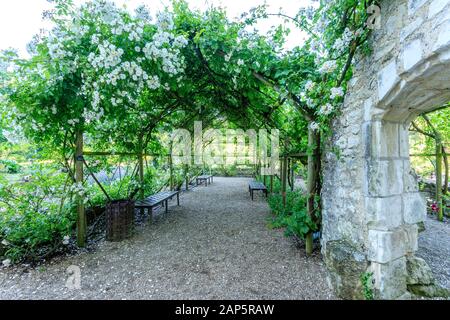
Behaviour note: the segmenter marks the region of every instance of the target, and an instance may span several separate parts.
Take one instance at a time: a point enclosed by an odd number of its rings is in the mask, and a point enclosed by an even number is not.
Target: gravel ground
[[[94,252],[59,258],[33,269],[0,269],[0,299],[335,299],[326,282],[325,269],[319,253],[309,258],[278,230],[272,230],[267,227],[267,218],[270,214],[266,201],[258,195],[252,203],[247,190],[249,178],[215,178],[213,184],[207,187],[201,186],[181,195],[181,207],[176,207],[176,202],[172,202],[168,216],[157,216],[153,224],[149,223],[138,228],[134,238],[118,243],[101,243]],[[70,290],[65,287],[67,276],[66,270],[71,264],[81,268],[81,290]]]
[[[422,258],[428,263],[432,270],[438,284],[449,289],[450,289],[450,222],[446,217],[445,222],[439,222],[434,218],[428,216],[425,222],[425,231],[422,232],[419,237],[419,249],[416,255]]]

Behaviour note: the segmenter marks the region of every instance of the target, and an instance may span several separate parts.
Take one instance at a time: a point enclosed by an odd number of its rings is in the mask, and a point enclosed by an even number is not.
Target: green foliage
[[[371,272],[366,272],[362,274],[361,275],[360,279],[363,289],[363,295],[366,301],[367,300],[374,300],[373,280],[373,273]]]
[[[36,261],[62,247],[64,238],[70,236],[75,220],[71,193],[66,184],[67,176],[57,171],[38,166],[33,168],[29,182],[24,182],[9,184],[5,179],[0,177],[0,239],[2,243],[2,250],[1,255],[15,262],[26,260],[31,261]]]
[[[449,152],[450,140],[450,130],[448,124],[448,120],[450,116],[450,105],[447,103],[443,108],[427,114],[426,115],[430,122],[431,127],[424,118],[420,116],[412,122],[410,129],[412,133],[410,136],[410,148],[412,154],[426,154],[430,155],[435,154],[436,148],[436,133],[438,133],[442,141],[444,148]],[[423,157],[421,156],[416,156],[411,158],[412,165],[418,174],[423,177],[426,177],[435,172],[436,159],[432,156]]]
[[[266,6],[257,7],[240,21],[229,21],[223,8],[210,8],[205,12],[191,11],[185,1],[173,1],[173,14],[165,10],[153,21],[138,13],[133,14],[106,1],[92,0],[76,8],[72,1],[54,0],[55,10],[50,19],[54,27],[47,35],[36,38],[30,47],[32,54],[29,59],[20,59],[13,50],[0,54],[0,126],[17,129],[42,149],[40,153],[47,159],[71,159],[76,131],[84,131],[85,147],[94,150],[164,152],[162,132],[191,125],[199,117],[208,128],[227,121],[240,128],[281,128],[282,138],[291,140],[287,149],[297,152],[312,151],[307,141],[308,126],[326,135],[330,132],[329,121],[338,114],[352,71],[346,62],[352,58],[359,44],[364,44],[370,31],[363,28],[367,17],[365,5],[374,2],[350,0],[333,2],[321,1],[319,10],[309,12],[302,10],[292,18],[300,28],[308,32],[310,39],[304,44],[287,53],[283,48],[289,30],[283,25],[275,28],[265,36],[247,30],[260,19],[267,18]],[[17,260],[34,254],[38,247],[59,242],[63,233],[70,231],[73,194],[86,195],[91,205],[104,205],[106,198],[96,185],[75,185],[66,188],[66,175],[34,173],[31,182],[3,187],[0,204],[6,211],[4,221],[0,221],[1,236],[11,240],[14,248],[8,248],[7,255]],[[288,192],[286,208],[282,207],[279,194],[272,196],[269,202],[275,214],[273,225],[286,228],[286,232],[300,237],[319,228],[307,215],[305,198],[297,192]],[[130,172],[121,179],[105,183],[106,192],[114,199],[128,198],[138,186],[135,173]],[[146,196],[158,191],[170,180],[167,166],[150,166],[145,175],[144,189]],[[184,175],[181,168],[175,168],[173,178],[176,186],[183,182]],[[117,163],[102,163],[96,170],[117,166]],[[16,228],[11,221],[21,221],[15,216],[24,217]],[[276,193],[280,188],[279,181],[274,181]],[[40,230],[33,238],[33,228]]]
[[[318,227],[309,216],[307,212],[306,201],[306,197],[298,191],[288,191],[286,195],[286,206],[283,206],[283,200],[281,194],[272,194],[269,198],[269,205],[274,215],[274,217],[270,224],[271,227],[276,228],[285,228],[285,234],[288,236],[296,236],[299,238],[304,239],[307,234],[313,231],[317,231]],[[279,183],[275,184],[277,190]]]
[[[238,170],[236,165],[220,165],[219,167],[214,169],[214,175],[216,175],[226,177],[232,177],[237,175]]]
[[[0,162],[0,172],[3,166],[5,172],[11,174],[16,174],[20,172],[21,171],[21,167],[16,161],[7,159],[1,159]]]
[[[444,214],[448,217],[450,217],[450,194],[446,193],[448,194],[443,195],[444,212]]]

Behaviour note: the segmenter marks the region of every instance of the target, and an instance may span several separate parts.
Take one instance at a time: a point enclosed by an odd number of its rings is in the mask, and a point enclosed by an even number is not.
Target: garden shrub
[[[236,165],[221,165],[217,168],[215,168],[213,174],[219,176],[228,177],[232,177],[237,175],[237,169]]]
[[[30,181],[10,184],[5,179],[0,177],[0,240],[2,244],[0,252],[0,258],[13,262],[30,261],[36,261],[48,256],[68,243],[71,232],[75,224],[76,218],[73,202],[73,193],[67,183],[67,175],[56,170],[44,169],[40,167],[34,167],[32,173]]]
[[[278,179],[274,179],[273,189],[274,193],[269,196],[268,203],[274,216],[269,225],[274,228],[284,228],[286,236],[295,236],[303,240],[307,234],[312,231],[316,231],[320,228],[314,223],[307,213],[307,198],[299,191],[287,191],[286,196],[286,206],[283,206],[283,200],[280,192],[281,188],[281,184]]]
[[[449,217],[450,217],[450,195],[448,194],[444,195],[443,196],[444,212],[445,215]]]
[[[12,174],[16,174],[20,172],[21,171],[21,167],[16,161],[7,159],[3,159],[1,160],[0,161],[0,168],[4,168],[3,170],[7,173]]]

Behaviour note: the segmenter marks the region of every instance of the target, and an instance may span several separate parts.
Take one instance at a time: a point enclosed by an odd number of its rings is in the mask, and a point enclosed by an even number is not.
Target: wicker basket
[[[134,212],[135,206],[134,201],[126,200],[120,200],[116,201],[112,201],[106,205],[106,240],[115,242],[125,240],[123,239],[129,238],[132,234],[134,223]]]

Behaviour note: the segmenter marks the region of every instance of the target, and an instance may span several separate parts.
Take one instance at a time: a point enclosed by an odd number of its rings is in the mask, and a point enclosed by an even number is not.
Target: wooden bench
[[[167,215],[168,209],[168,200],[172,200],[176,195],[177,199],[177,205],[180,205],[179,197],[180,191],[165,191],[151,196],[143,200],[139,200],[135,202],[135,208],[140,209],[143,215],[146,208],[148,210],[151,217],[153,216],[153,208],[160,205],[165,206],[165,211]]]
[[[251,196],[252,202],[254,198],[253,195],[254,195],[254,191],[263,191],[263,194],[264,192],[267,198],[268,196],[268,191],[266,187],[263,183],[255,181],[253,181],[249,183],[249,191]]]
[[[205,186],[207,186],[209,181],[209,183],[210,185],[213,181],[213,176],[211,175],[204,175],[200,176],[196,178],[196,183],[198,187],[199,183],[199,180],[201,185],[204,181],[205,182]]]

